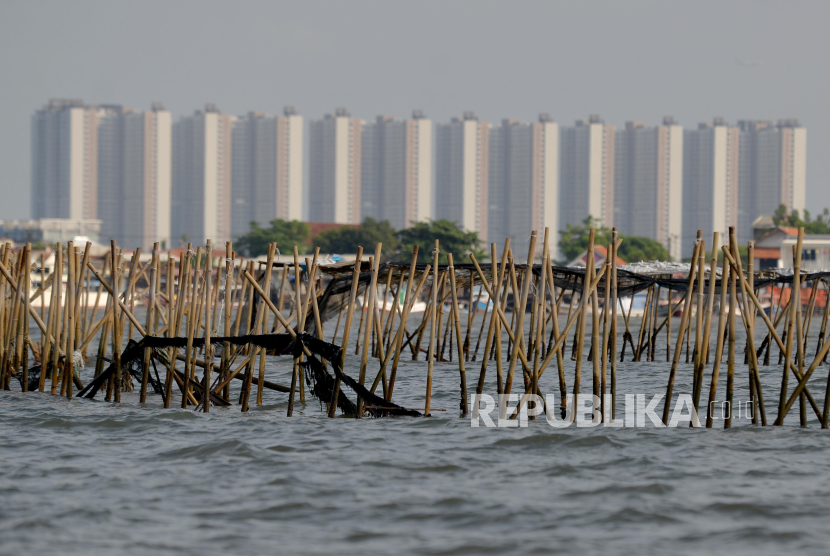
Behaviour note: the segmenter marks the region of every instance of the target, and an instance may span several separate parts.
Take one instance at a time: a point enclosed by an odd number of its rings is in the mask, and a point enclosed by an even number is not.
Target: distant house
[[[802,241],[801,271],[811,271],[830,270],[830,235],[814,234],[805,234]],[[793,264],[792,254],[793,248],[797,243],[797,234],[785,239],[782,244],[781,266],[784,268],[791,268]]]
[[[605,246],[599,245],[594,246],[594,256],[596,265],[602,264],[606,261],[607,255],[607,250]],[[587,263],[587,250],[581,253],[578,257],[569,262],[567,266],[572,267],[585,267]],[[626,265],[626,262],[617,255],[616,261],[618,266]]]
[[[782,268],[786,267],[783,260],[782,247],[785,241],[791,239],[796,238],[798,234],[798,229],[794,227],[787,227],[779,226],[769,231],[756,241],[754,251],[754,263],[755,269],[760,270]]]

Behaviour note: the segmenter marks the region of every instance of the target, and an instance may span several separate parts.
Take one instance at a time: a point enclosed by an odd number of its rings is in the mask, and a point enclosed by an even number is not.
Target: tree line
[[[465,231],[454,222],[447,220],[437,220],[413,223],[411,227],[396,231],[387,220],[379,221],[368,216],[360,225],[335,228],[323,231],[314,238],[314,244],[325,253],[355,253],[358,246],[371,247],[378,243],[383,243],[384,260],[408,261],[415,245],[419,246],[418,262],[431,262],[435,239],[440,240],[440,262],[446,263],[446,253],[454,253],[456,261],[460,261],[459,255],[473,254],[480,260],[486,259],[490,254],[483,249],[478,233]],[[292,247],[296,244],[301,253],[312,251],[310,226],[303,222],[276,219],[270,222],[270,227],[264,229],[256,222],[251,222],[251,231],[237,239],[235,243],[238,251],[252,257],[265,254],[269,243]],[[581,226],[568,225],[560,232],[559,251],[564,258],[558,264],[567,264],[587,249],[589,233],[592,228],[595,233],[595,245],[608,245],[611,239],[611,230],[599,225],[598,221],[588,216]],[[631,236],[622,236],[624,240],[618,252],[619,257],[628,262],[647,260],[669,260],[669,254],[663,245],[653,239]]]

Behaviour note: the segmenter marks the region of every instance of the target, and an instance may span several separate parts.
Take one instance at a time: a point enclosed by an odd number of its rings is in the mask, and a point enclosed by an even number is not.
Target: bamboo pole
[[[377,243],[374,256],[370,258],[370,263],[372,270],[372,276],[370,284],[368,288],[365,292],[367,311],[366,320],[367,318],[366,326],[364,330],[364,336],[361,357],[361,364],[359,372],[359,384],[364,385],[365,383],[371,337],[371,334],[374,327],[374,312],[376,297],[377,281],[382,247],[382,243]],[[357,411],[357,417],[361,419],[364,406],[364,400],[358,396]]]
[[[794,254],[793,278],[789,317],[789,321],[787,329],[787,333],[785,355],[785,365],[782,377],[779,401],[778,416],[774,424],[779,426],[783,425],[787,396],[789,368],[791,362],[792,354],[793,335],[795,331],[795,321],[797,317],[797,305],[800,305],[800,269],[803,235],[803,227],[798,231],[796,250]]]
[[[42,337],[41,372],[39,382],[38,391],[42,393],[45,387],[45,381],[51,359],[51,351],[52,345],[51,340],[55,327],[55,310],[57,289],[54,279],[56,275],[55,270],[56,266],[53,266],[53,271],[50,277],[53,281],[50,292],[50,302],[46,327],[46,332]],[[3,280],[0,289],[0,299],[5,306],[5,280]],[[45,264],[42,260],[41,265],[41,275],[42,277],[45,269]],[[9,253],[4,253],[4,264]],[[55,255],[57,263],[57,252]],[[1,322],[3,317],[0,317]]]
[[[748,297],[748,283],[743,277],[743,271],[736,236],[733,229],[730,229],[730,245],[736,265],[736,276],[740,276],[740,289],[742,301],[742,317],[746,331],[749,362],[749,374],[751,399],[753,410],[753,423],[757,424],[756,409],[760,410],[761,424],[766,427],[766,416],[756,351],[754,341],[755,328],[753,317],[755,311],[750,309],[750,305]]]
[[[254,348],[254,354],[258,350],[260,356],[258,382],[256,398],[256,405],[259,406],[263,404],[263,394],[265,378],[266,348]],[[270,298],[271,288],[271,282],[273,263],[276,247],[276,243],[272,243],[269,247],[267,256],[264,291]],[[268,317],[264,298],[260,303],[259,311],[263,316],[260,326],[257,333],[264,334],[268,329]],[[315,264],[319,249],[318,247],[315,254]],[[302,380],[302,372],[299,379]],[[300,331],[304,330],[301,326]]]
[[[153,248],[150,272],[150,287],[146,319],[146,330],[150,336],[155,333],[154,326],[154,315],[156,299],[156,280],[157,270],[159,263],[159,243],[155,242]],[[146,403],[147,386],[149,378],[149,370],[152,351],[149,347],[144,350],[142,365],[142,380],[140,390],[140,403]]]
[[[729,409],[726,417],[724,421],[724,429],[731,429],[734,381],[735,350],[736,328],[736,310],[737,306],[736,291],[736,272],[730,272],[729,291],[728,351],[727,368],[727,383],[726,402]],[[732,236],[733,230],[730,226],[730,237]]]
[[[499,270],[499,264],[497,258],[497,248],[495,243],[491,243],[491,263],[493,279],[493,291],[496,293],[495,297],[490,297],[486,308],[488,308],[491,302],[494,306],[494,310],[491,316],[488,332],[485,343],[485,355],[482,360],[481,369],[476,390],[476,402],[473,409],[474,416],[478,416],[479,402],[480,397],[483,392],[484,384],[490,351],[499,322],[495,311],[495,307],[500,305],[499,293],[502,279],[503,268],[506,263],[510,239],[507,238],[502,256],[502,271]],[[500,349],[497,358],[498,363],[497,370],[497,393],[502,395],[501,356]],[[482,330],[486,321],[486,312],[482,322]],[[479,293],[484,290],[483,284]],[[472,359],[475,360],[475,354]]]
[[[187,341],[185,355],[185,373],[183,394],[181,403],[183,409],[187,409],[188,398],[191,393],[191,388],[190,381],[191,377],[190,370],[192,367],[192,360],[196,358],[193,349],[193,342],[194,336],[197,330],[199,317],[197,310],[198,279],[200,270],[201,263],[202,247],[198,246],[196,253],[195,270],[193,274],[192,286],[190,286],[190,302],[187,309]]]
[[[407,280],[407,284],[403,310],[402,309],[400,324],[394,340],[394,357],[385,399],[391,402],[397,371],[397,367],[401,356],[403,336],[405,332],[408,319],[412,307],[418,298],[418,295],[428,273],[428,270],[424,272],[418,286],[417,291],[413,292],[412,287],[416,270],[419,246],[414,246]],[[388,350],[380,371],[384,373],[392,350]]]
[[[204,354],[205,362],[212,363],[204,366],[203,379],[202,398],[201,403],[203,408],[203,412],[208,413],[211,405],[210,396],[211,376],[213,357],[213,347],[211,343],[211,324],[213,312],[208,301],[212,299],[212,276],[213,254],[212,242],[208,238],[206,246],[206,259],[204,295],[205,303],[204,309],[205,313],[204,340]]]
[[[727,285],[731,272],[729,264],[724,264],[721,279],[721,293],[715,355],[709,393],[707,411],[706,428],[712,428],[713,420],[713,405],[715,402],[719,376],[719,371],[722,360],[722,356],[724,345],[724,333],[726,328],[727,310],[727,293],[728,289]],[[714,241],[713,246],[717,245],[717,241]]]
[[[299,262],[299,254],[296,246],[294,246],[294,260],[295,282],[295,297],[297,328],[297,333],[303,333],[303,325],[301,321],[302,317],[301,288],[301,276]],[[292,416],[293,412],[295,392],[297,391],[299,375],[299,368],[300,358],[298,355],[294,360],[291,383],[289,395],[289,402],[287,416]],[[257,286],[253,282],[252,286]]]
[[[673,388],[683,342],[690,316],[691,303],[691,299],[695,277],[695,271],[698,254],[703,244],[699,239],[695,245],[688,277],[683,313],[672,363],[662,418],[663,424],[668,424],[669,413],[671,406],[671,400]]]
[[[514,296],[514,306],[513,311],[516,318],[516,327],[514,331],[514,345],[510,355],[510,361],[507,376],[505,382],[504,393],[508,395],[510,394],[519,352],[523,351],[524,345],[523,327],[524,315],[531,282],[533,278],[532,272],[526,272],[523,278],[521,292],[520,304],[516,305]],[[532,266],[532,262],[534,258],[537,236],[535,229],[531,233],[528,251],[528,264]],[[506,411],[506,408],[499,408],[500,414],[503,418],[502,412]],[[514,269],[513,264],[510,269]]]
[[[575,335],[577,339],[577,347],[573,391],[574,404],[578,402],[579,398],[582,364],[582,354],[587,316],[587,308],[590,301],[591,290],[590,287],[594,260],[593,256],[594,250],[595,230],[591,228],[589,236],[585,273],[583,280],[583,293],[580,301],[579,322],[579,327]]]
[[[799,371],[795,364],[791,362],[790,369],[800,382],[787,403],[789,407],[800,394],[802,389],[819,420],[823,422],[825,417],[806,385],[812,373],[818,365],[822,357],[827,354],[826,348],[830,348],[830,344],[825,344],[822,355],[813,363],[808,371],[802,375]],[[768,328],[772,333],[773,338],[781,350],[785,350],[784,343],[777,333],[773,324],[769,318],[763,310],[761,303],[752,291],[747,288],[747,294],[755,305],[758,311]],[[724,255],[734,267],[735,265],[735,259],[724,249]],[[745,278],[739,275],[738,280],[745,280]]]
[[[25,298],[24,300],[26,309],[22,316],[23,327],[22,332],[23,336],[21,344],[22,356],[20,360],[23,379],[23,391],[28,392],[29,373],[28,354],[29,330],[29,320],[28,316],[31,310],[31,300],[29,294],[31,287],[31,244],[27,243],[26,248],[23,291]],[[69,382],[70,387],[69,392],[71,396],[71,379]]]
[[[717,267],[719,247],[719,232],[715,231],[713,234],[712,247],[712,253],[710,265],[710,276],[707,291],[707,306],[701,348],[695,373],[695,380],[696,388],[694,392],[694,403],[696,412],[699,407],[699,401],[701,394],[703,380],[709,347],[711,331],[711,322],[714,303],[715,287],[717,276]],[[671,302],[669,299],[669,307]]]
[[[352,283],[346,321],[344,327],[341,354],[340,367],[345,369],[345,361],[348,344],[350,328],[352,322],[355,302],[362,262],[363,247],[358,247],[352,274]],[[331,418],[335,418],[341,382],[341,377],[336,375],[332,398],[329,404],[328,415]],[[391,389],[394,382],[394,368],[390,380],[389,394],[391,398]],[[414,257],[417,258],[417,246]],[[403,327],[406,322],[402,322]]]
[[[450,281],[450,286],[452,298],[452,316],[454,320],[454,324],[456,339],[456,345],[458,352],[459,378],[460,382],[461,404],[462,417],[467,414],[469,409],[467,397],[466,375],[463,344],[460,323],[460,316],[458,306],[456,287],[455,270],[453,264],[452,253],[447,253]]]
[[[430,322],[430,330],[426,392],[426,399],[424,413],[425,416],[430,416],[432,385],[435,352],[436,340],[436,331],[437,309],[439,282],[438,278],[439,256],[439,241],[435,239],[435,246],[433,252],[433,284],[431,290],[431,304],[430,309],[434,317]]]

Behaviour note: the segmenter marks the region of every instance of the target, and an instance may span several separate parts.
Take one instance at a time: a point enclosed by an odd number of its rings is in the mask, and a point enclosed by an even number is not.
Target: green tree
[[[279,219],[271,220],[269,228],[263,228],[255,221],[251,221],[251,230],[246,234],[238,238],[235,245],[238,251],[252,257],[267,254],[267,244],[276,242],[281,251],[286,253],[296,245],[301,253],[307,252],[309,248],[307,244],[310,237],[310,227],[305,223],[298,221],[287,221]]]
[[[345,226],[340,228],[334,228],[324,231],[314,238],[314,243],[325,253],[356,253],[358,247],[362,246],[365,252],[373,252],[377,243],[382,243],[382,258],[387,261],[398,248],[399,243],[396,231],[387,220],[379,221],[368,216],[358,227]]]
[[[618,256],[627,262],[652,261],[669,261],[671,258],[666,248],[660,243],[653,239],[633,236],[626,236],[618,249]]]
[[[601,226],[599,220],[589,215],[583,221],[583,226],[575,226],[567,223],[565,230],[560,231],[559,244],[559,251],[564,257],[563,264],[567,264],[586,250],[588,246],[590,230],[595,229],[595,244],[600,245],[606,245],[610,243],[612,234],[609,228]]]
[[[446,253],[453,253],[454,262],[461,263],[468,263],[468,254],[473,253],[479,261],[488,255],[480,247],[481,241],[477,232],[466,232],[454,222],[447,220],[437,220],[427,222],[415,222],[412,227],[402,230],[398,234],[400,241],[400,247],[396,259],[401,260],[409,260],[415,245],[419,246],[418,261],[422,263],[431,262],[435,240],[439,240],[439,259],[440,263],[446,263]]]
[[[612,233],[610,229],[600,225],[599,221],[591,216],[587,216],[583,222],[582,226],[567,225],[565,230],[560,231],[559,248],[565,259],[559,263],[566,264],[587,250],[591,228],[595,231],[595,245],[607,246],[611,241]],[[663,245],[653,239],[635,236],[620,236],[623,240],[618,251],[618,256],[627,262],[650,261],[655,260],[666,261],[670,260],[669,253]]]
[[[809,211],[805,209],[803,219],[798,210],[794,210],[788,214],[786,205],[781,204],[775,212],[773,216],[773,222],[778,226],[805,227],[805,233],[812,234],[830,234],[830,209],[825,208],[822,213],[814,221]]]

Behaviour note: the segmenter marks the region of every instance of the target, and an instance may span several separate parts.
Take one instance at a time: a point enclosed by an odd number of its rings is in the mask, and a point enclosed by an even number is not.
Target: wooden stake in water
[[[452,253],[447,253],[450,281],[450,286],[452,298],[452,315],[454,319],[454,324],[458,354],[459,373],[460,383],[462,416],[467,415],[468,409],[465,363],[463,349],[463,343],[460,324],[460,315],[459,313],[456,289],[455,270],[453,264]]]
[[[424,414],[426,416],[430,416],[432,385],[434,363],[436,340],[436,318],[432,318],[430,322],[430,332],[428,358],[428,365],[426,391],[426,400]],[[431,301],[430,310],[433,316],[437,315],[438,290],[439,286],[438,274],[439,256],[439,241],[436,239],[433,254],[433,285],[431,291]]]
[[[345,361],[348,344],[350,328],[352,322],[357,291],[361,266],[363,247],[358,247],[353,269],[351,288],[346,320],[343,334],[340,367],[345,369]],[[329,404],[328,417],[335,418],[341,382],[340,376],[336,376],[333,391],[332,398]],[[391,387],[393,383],[394,375],[394,370],[390,381],[390,386],[389,393],[391,397]]]

